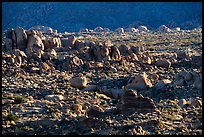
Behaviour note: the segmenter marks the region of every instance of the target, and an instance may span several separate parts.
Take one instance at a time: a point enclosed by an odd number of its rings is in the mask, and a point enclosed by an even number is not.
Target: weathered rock
[[[103,93],[110,97],[112,97],[116,99],[120,99],[124,93],[124,90],[122,89],[105,89],[104,88]]]
[[[152,83],[150,81],[147,77],[146,73],[144,72],[145,73],[136,76],[131,83],[125,86],[125,89],[136,89],[141,90],[148,89],[146,88],[152,87]]]
[[[59,101],[64,99],[65,98],[61,95],[46,95],[45,98],[46,100]]]
[[[110,60],[110,55],[109,57],[110,52],[109,47],[105,46],[102,46],[100,50],[101,54],[100,52],[102,60],[106,61],[109,60]]]
[[[112,60],[120,61],[121,59],[121,55],[119,49],[115,46],[111,46],[110,55]]]
[[[50,37],[49,40],[49,45],[50,43],[49,47],[50,49],[57,48],[61,47],[61,42],[60,38],[54,37]]]
[[[172,31],[172,30],[164,25],[161,25],[158,29],[159,32],[162,32],[167,33]]]
[[[122,55],[127,56],[125,55],[130,55],[131,52],[130,52],[129,48],[125,45],[124,44],[120,46],[119,49],[119,50],[121,54]]]
[[[92,43],[95,44],[91,46],[88,51],[89,59],[99,61],[103,60],[102,59],[101,52],[101,48],[97,45],[99,44],[96,44]]]
[[[27,47],[27,38],[28,38],[25,30],[21,27],[16,27],[18,28],[15,28],[14,32],[15,30],[15,32],[17,45],[16,45],[18,49],[23,50],[21,51],[25,51],[25,50]]]
[[[186,105],[187,101],[184,99],[180,99],[178,103],[179,106],[184,107],[182,106]]]
[[[151,112],[156,110],[156,107],[152,99],[143,97],[142,95],[136,93],[136,91],[132,90],[126,90],[121,99],[122,106],[121,104],[120,109],[124,112],[143,112],[141,113],[146,112],[144,113],[148,112]]]
[[[104,46],[108,47],[113,46],[112,41],[111,40],[107,40],[103,42],[103,46]]]
[[[104,110],[104,109],[97,105],[93,105],[87,112],[87,115],[90,117],[99,117],[103,114]]]
[[[140,32],[148,32],[149,31],[146,26],[139,26],[138,29]]]
[[[170,68],[171,64],[171,62],[169,60],[165,59],[161,59],[157,61],[156,61],[155,65],[159,67]]]
[[[87,87],[82,90],[84,91],[96,91],[98,89],[97,85],[88,85]]]
[[[160,81],[155,85],[155,88],[159,90],[165,88],[166,86],[167,85],[171,83],[171,82],[173,82],[168,79],[164,79]]]
[[[86,87],[87,85],[87,78],[83,76],[81,77],[76,77],[69,79],[70,85],[76,88],[77,88],[81,89]]]
[[[69,36],[68,39],[66,46],[67,47],[73,47],[75,43],[75,41],[78,39],[76,37],[72,35],[73,36]]]
[[[84,47],[85,47],[85,45],[84,41],[76,40],[73,46],[74,49],[78,50]]]
[[[84,64],[82,59],[81,59],[76,56],[72,57],[67,57],[65,61],[62,66],[62,69],[67,70],[74,68],[76,68]]]
[[[145,64],[152,64],[152,61],[150,57],[146,56],[143,57],[141,62]]]
[[[43,33],[48,34],[53,33],[53,29],[49,27],[43,26],[34,26],[29,29],[30,30],[41,31]]]
[[[127,29],[126,27],[125,32],[132,32],[133,33],[138,32],[138,29],[131,27],[128,28]]]
[[[27,55],[25,54],[26,53],[18,49],[14,49],[14,53],[16,57],[15,56],[15,61],[18,62],[19,62],[19,66],[24,65],[25,65],[27,59]]]
[[[27,49],[31,49],[35,52],[37,52],[39,50],[44,50],[44,45],[41,39],[39,39],[41,38],[36,35],[31,35],[33,36],[29,36],[28,39]]]
[[[120,33],[124,33],[124,28],[118,28],[114,31]]]
[[[153,80],[157,81],[159,79],[159,75],[155,73],[153,73],[151,77]]]

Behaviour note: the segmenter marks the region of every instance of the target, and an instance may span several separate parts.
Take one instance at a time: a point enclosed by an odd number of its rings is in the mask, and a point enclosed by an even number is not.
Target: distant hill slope
[[[191,29],[198,26],[202,24],[202,2],[2,2],[2,29],[4,30],[12,27],[21,26],[27,29],[33,26],[40,25],[48,26],[58,30],[59,32],[70,31],[78,31],[82,28],[88,28],[93,29],[98,26],[107,27],[113,30],[119,27],[132,26],[137,26],[140,24],[148,26],[150,29],[154,29],[158,27],[163,24],[171,26],[179,26],[184,29]]]

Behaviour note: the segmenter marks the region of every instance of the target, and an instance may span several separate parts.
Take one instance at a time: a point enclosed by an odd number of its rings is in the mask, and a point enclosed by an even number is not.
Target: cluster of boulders
[[[3,52],[7,53],[5,54],[10,54],[14,53],[14,55],[19,56],[14,52],[18,52],[21,53],[21,57],[23,54],[23,57],[27,58],[28,60],[32,59],[40,61],[38,60],[43,59],[48,59],[49,57],[56,56],[56,51],[55,53],[54,48],[59,47],[61,47],[61,42],[60,38],[51,36],[45,36],[47,35],[43,34],[44,32],[38,30],[34,30],[30,29],[31,30],[26,30],[21,27],[17,27],[14,29],[7,30],[6,35],[5,33],[6,37],[2,40],[4,41],[3,48]]]
[[[134,33],[149,32],[151,31],[145,26],[143,25],[138,26],[137,28],[133,27],[124,27],[126,28],[120,27],[114,30],[115,32],[123,34],[123,33],[127,32],[130,33],[128,32]],[[86,33],[101,32],[110,32],[112,31],[108,28],[104,28],[99,26],[100,27],[97,27],[93,29],[84,28],[80,29],[80,31],[78,32],[82,33]],[[155,31],[165,33],[173,32],[177,32],[181,31],[181,28],[180,27],[176,27],[172,29],[171,29],[165,25],[163,25],[159,26],[156,30],[155,28]],[[56,32],[55,30],[54,32]],[[53,30],[52,31],[53,33]]]
[[[145,26],[140,26],[137,28],[132,27],[122,28],[121,27],[116,29],[115,28],[115,32],[121,33],[130,32],[134,33],[141,32],[149,32],[148,28]]]
[[[108,28],[104,28],[99,26],[97,27],[92,30],[93,29],[83,28],[78,31],[81,33],[86,33],[99,32],[108,32],[112,31]]]
[[[192,85],[197,89],[202,89],[202,75],[199,75],[197,72],[193,71],[181,71],[175,75],[173,85],[176,86],[180,86],[178,87],[183,86]]]

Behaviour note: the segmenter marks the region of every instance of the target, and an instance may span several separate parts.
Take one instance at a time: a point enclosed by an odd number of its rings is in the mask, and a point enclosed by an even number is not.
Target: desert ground
[[[2,37],[2,134],[5,135],[202,135],[202,28],[165,32],[152,31],[144,32],[96,31],[90,32],[60,33],[50,30],[26,30],[18,26],[17,28],[4,31]]]

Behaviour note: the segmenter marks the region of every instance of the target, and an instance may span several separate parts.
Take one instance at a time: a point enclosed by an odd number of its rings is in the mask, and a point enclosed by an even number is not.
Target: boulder
[[[36,50],[41,49],[39,50],[44,50],[44,45],[42,41],[39,36],[35,35],[32,35],[28,37],[28,41],[27,48],[32,48],[30,49]]]
[[[153,80],[157,81],[159,79],[159,75],[155,73],[153,73],[151,77]]]
[[[115,46],[111,46],[110,51],[110,56],[112,60],[119,61],[121,60],[121,55],[119,49]]]
[[[23,51],[25,51],[27,47],[27,42],[28,36],[27,38],[26,29],[25,31],[22,27],[19,27],[15,28],[14,32],[15,31],[17,48]]]
[[[114,89],[103,89],[103,93],[108,96],[112,98],[119,99],[121,98],[124,93],[124,90],[122,89],[118,89],[112,88]]]
[[[50,37],[49,41],[50,47],[48,47],[52,49],[53,48],[57,48],[61,47],[61,42],[60,38],[54,37]]]
[[[102,46],[100,49],[100,53],[102,60],[106,61],[109,60],[110,60],[110,55],[109,57],[110,51],[108,46]]]
[[[73,46],[73,49],[79,50],[80,49],[84,47],[85,47],[85,42],[84,41],[76,40]]]
[[[156,89],[159,90],[160,90],[164,88],[169,84],[171,84],[169,83],[173,82],[168,79],[162,79],[164,80],[160,80],[155,86]]]
[[[74,47],[75,42],[77,39],[74,35],[70,35],[72,36],[69,36],[67,41],[66,42],[65,48],[66,47]]]
[[[139,26],[138,29],[140,32],[148,32],[149,31],[146,26]]]
[[[115,32],[120,33],[124,33],[124,28],[117,28],[115,31]]]
[[[85,91],[95,91],[99,88],[98,87],[97,85],[88,85],[87,87],[82,90]]]
[[[79,77],[76,77],[69,79],[70,85],[73,87],[80,89],[87,87],[87,78],[83,76]]]
[[[152,99],[144,97],[140,94],[136,94],[138,93],[134,90],[125,90],[125,92],[122,96],[121,101],[121,105],[119,105],[119,110],[122,110],[123,113],[136,113],[134,112],[145,113],[152,112],[156,110],[156,106],[153,101]]]
[[[194,99],[191,101],[191,105],[195,107],[202,107],[202,101],[199,99]]]
[[[132,81],[132,82],[125,86],[125,89],[131,89],[144,90],[150,87],[152,87],[152,83],[151,82],[147,77],[146,73],[145,72],[136,76],[135,77]]]
[[[178,103],[178,105],[182,107],[187,104],[187,101],[184,99],[180,99]]]
[[[104,29],[101,27],[97,27],[93,30],[96,32],[102,32]]]
[[[159,32],[162,32],[167,33],[172,31],[172,30],[164,25],[161,25],[158,29]]]
[[[131,53],[131,52],[127,46],[123,44],[120,46],[119,45],[119,50],[122,56],[123,55],[124,56],[132,54]]]
[[[87,112],[87,115],[90,117],[99,117],[103,115],[104,111],[104,109],[97,105],[93,105]]]
[[[133,33],[138,32],[138,29],[137,29],[133,27],[128,27],[130,28],[126,28],[125,31],[126,32],[132,32]]]
[[[159,59],[161,60],[156,61],[155,65],[158,67],[170,68],[171,64],[171,62],[169,60],[165,59]]]
[[[79,67],[83,65],[84,64],[83,60],[79,58],[76,56],[72,57],[68,56],[65,60],[65,61],[62,66],[63,69],[65,70],[69,70],[70,69]]]
[[[27,57],[27,56],[24,51],[22,51],[18,49],[14,49],[14,53],[17,58],[21,57],[19,58],[22,58],[20,60],[22,61],[21,65],[24,65],[26,63]]]

